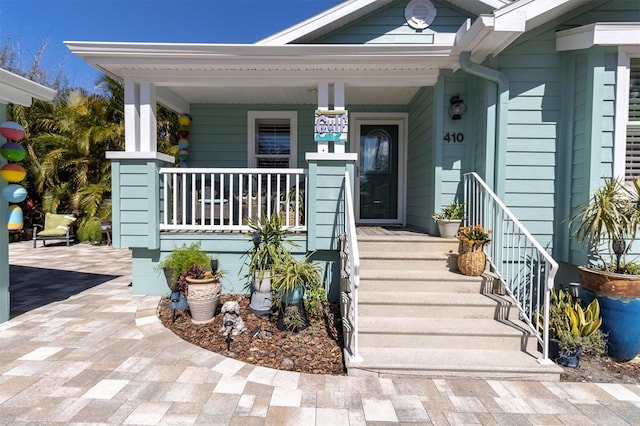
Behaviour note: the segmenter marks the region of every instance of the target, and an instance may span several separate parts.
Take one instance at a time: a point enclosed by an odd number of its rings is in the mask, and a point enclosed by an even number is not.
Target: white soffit
[[[637,54],[640,54],[640,22],[631,22],[629,23],[595,23],[557,32],[556,37],[556,47],[557,51],[562,51],[586,49],[595,46],[616,46],[635,45],[639,46]]]
[[[51,102],[55,98],[56,91],[15,74],[0,68],[0,103],[7,104],[11,103],[26,106],[31,106],[33,98]]]

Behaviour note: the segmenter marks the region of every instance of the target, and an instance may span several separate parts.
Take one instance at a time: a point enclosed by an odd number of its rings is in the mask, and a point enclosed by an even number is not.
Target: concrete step
[[[365,279],[360,278],[360,287],[361,291],[396,292],[419,292],[442,293],[482,293],[485,288],[492,288],[487,286],[481,281],[476,280],[470,281],[462,281],[455,280],[451,281],[433,280],[428,278],[415,280]]]
[[[482,277],[476,277],[466,276],[456,271],[453,271],[447,268],[439,268],[427,271],[422,271],[410,269],[401,269],[397,270],[389,269],[380,269],[360,268],[360,280],[367,280],[428,280],[444,282],[452,282],[456,281],[481,283],[483,279]]]
[[[471,347],[478,349],[491,349],[500,348],[513,351],[530,350],[537,350],[537,339],[531,335],[526,325],[518,320],[498,322],[492,319],[484,319],[462,320],[458,318],[418,318],[396,317],[360,317],[358,322],[359,330],[359,343],[361,347],[441,348],[462,349]]]
[[[473,348],[452,350],[450,349],[412,348],[361,347],[359,353],[362,358],[362,362],[354,362],[345,355],[349,376],[376,376],[380,377],[419,376],[435,378],[445,378],[460,377],[488,379],[529,380],[542,381],[558,381],[563,370],[554,364],[544,365],[537,362],[540,354],[536,352],[506,351],[498,349],[492,350],[481,350]]]
[[[390,316],[428,318],[435,318],[439,317],[465,319],[511,319],[517,316],[516,308],[511,309],[512,303],[506,298],[496,295],[487,295],[468,293],[451,293],[405,292],[369,291],[361,289],[359,293],[359,317],[385,317]]]
[[[420,253],[392,252],[387,252],[379,254],[366,256],[368,255],[360,255],[361,269],[366,270],[412,270],[426,272],[437,270],[457,270],[457,266],[454,259],[450,260],[448,255],[444,254]]]
[[[420,236],[362,236],[358,235],[358,247],[361,254],[376,253],[404,252],[409,253],[424,253],[428,252],[433,253],[442,253],[457,252],[459,243],[457,239],[445,239],[426,235]]]

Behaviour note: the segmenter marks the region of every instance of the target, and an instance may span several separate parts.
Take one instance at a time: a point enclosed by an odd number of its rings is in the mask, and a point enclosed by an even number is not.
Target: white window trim
[[[628,46],[618,47],[618,58],[616,84],[615,128],[614,151],[614,165],[613,178],[624,180],[626,168],[626,148],[627,130],[629,110],[630,59],[632,58],[639,57],[638,53],[640,45]]]
[[[257,163],[255,155],[255,136],[256,128],[255,124],[257,119],[288,119],[290,123],[290,149],[289,168],[297,168],[297,131],[298,127],[297,116],[297,111],[248,111],[247,115],[248,119],[248,129],[247,134],[248,138],[247,143],[247,151],[248,155],[247,160],[248,167],[254,168],[257,167]]]

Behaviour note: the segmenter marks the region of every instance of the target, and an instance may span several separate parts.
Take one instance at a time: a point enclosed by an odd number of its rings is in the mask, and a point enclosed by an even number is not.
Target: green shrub
[[[98,218],[94,217],[82,219],[78,229],[78,238],[80,242],[87,242],[95,244],[101,244],[103,236],[101,222]]]

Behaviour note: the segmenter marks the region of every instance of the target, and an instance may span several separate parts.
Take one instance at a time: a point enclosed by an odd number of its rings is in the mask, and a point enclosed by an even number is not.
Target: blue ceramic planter
[[[178,291],[172,291],[170,297],[169,309],[174,310],[183,310],[188,309],[188,303],[182,292]]]
[[[286,294],[281,301],[289,305],[293,305],[297,304],[302,300],[303,294],[303,286],[299,286],[295,288],[293,292]]]
[[[633,359],[640,351],[640,294],[640,277],[636,275],[620,274],[603,271],[587,267],[580,266],[581,298],[588,304],[597,297],[601,310],[602,323],[601,330],[608,334],[607,341],[607,354],[616,360],[625,361]]]
[[[582,297],[585,303],[589,303],[597,297],[600,305],[602,318],[603,322],[601,328],[603,332],[608,333],[607,346],[607,354],[614,359],[622,361],[627,361],[633,359],[640,351],[640,298],[632,298],[616,297],[600,294],[596,296],[594,292],[587,290],[582,290]]]

